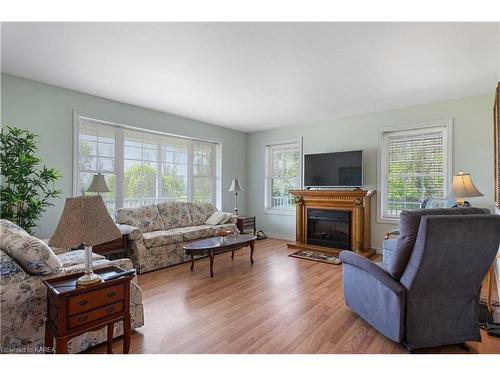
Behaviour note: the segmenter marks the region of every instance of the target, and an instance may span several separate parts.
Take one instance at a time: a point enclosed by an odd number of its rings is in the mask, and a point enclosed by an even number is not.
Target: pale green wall
[[[493,94],[483,95],[382,112],[361,115],[335,120],[250,133],[248,138],[247,177],[249,184],[247,196],[247,206],[250,213],[257,215],[258,227],[271,234],[295,238],[295,216],[278,215],[266,213],[264,209],[264,148],[267,141],[303,137],[303,153],[312,153],[363,149],[364,153],[364,182],[366,188],[377,189],[377,151],[380,129],[412,123],[453,118],[454,122],[453,135],[453,170],[461,169],[471,173],[474,182],[485,197],[469,199],[472,205],[493,208],[493,120],[492,116]],[[376,203],[372,211],[372,246],[380,249],[384,232],[398,225],[378,223],[376,217]]]
[[[382,112],[367,114],[329,121],[275,129],[248,134],[168,114],[105,99],[9,75],[1,74],[1,123],[29,129],[41,135],[40,155],[48,166],[60,169],[65,178],[59,183],[65,197],[72,195],[72,153],[73,109],[80,114],[105,120],[183,135],[221,141],[223,153],[223,209],[228,211],[233,209],[233,195],[226,191],[233,176],[239,177],[245,190],[239,197],[240,212],[257,215],[258,227],[268,233],[294,238],[295,234],[295,215],[273,215],[264,212],[264,144],[269,141],[303,137],[304,153],[324,152],[359,149],[364,149],[364,175],[365,187],[376,189],[378,136],[381,128],[439,119],[454,118],[453,155],[453,170],[462,169],[471,173],[475,184],[485,196],[481,198],[469,199],[474,206],[493,207],[493,141],[492,112],[493,94],[484,95]],[[36,235],[43,237],[49,236],[57,223],[64,202],[61,198],[44,216]],[[395,225],[377,223],[375,205],[372,214],[372,247],[380,248],[384,232]]]
[[[1,124],[30,129],[41,136],[39,153],[47,166],[59,169],[65,177],[58,185],[63,189],[63,197],[72,196],[73,136],[73,110],[83,115],[101,119],[175,134],[219,141],[222,146],[222,209],[230,212],[234,205],[233,195],[227,191],[233,177],[241,178],[242,185],[246,187],[245,174],[245,155],[247,134],[240,132],[152,110],[134,106],[89,95],[5,74],[1,74]],[[64,199],[57,199],[54,207],[47,210],[36,231],[37,236],[44,237],[50,236],[58,222],[63,207]],[[244,192],[240,201],[241,211],[245,212],[245,199]]]

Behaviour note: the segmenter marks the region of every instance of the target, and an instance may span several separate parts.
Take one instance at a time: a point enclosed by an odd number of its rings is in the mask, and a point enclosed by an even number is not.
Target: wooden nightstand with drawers
[[[84,273],[79,273],[46,280],[43,281],[47,287],[47,319],[45,327],[45,346],[47,350],[53,347],[54,337],[56,342],[55,347],[55,353],[67,353],[67,345],[69,340],[86,332],[97,330],[107,326],[107,352],[112,354],[112,345],[114,326],[116,322],[123,320],[124,332],[123,353],[129,353],[131,329],[130,302],[130,281],[135,276],[129,275],[87,286],[76,286],[76,280]],[[120,267],[112,266],[93,271],[102,276],[114,273],[124,272]]]

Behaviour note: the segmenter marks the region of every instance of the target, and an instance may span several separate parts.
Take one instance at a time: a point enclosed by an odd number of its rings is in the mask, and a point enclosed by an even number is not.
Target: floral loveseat
[[[84,271],[84,250],[67,251],[63,249],[52,248],[62,266],[57,273],[46,275],[30,275],[13,259],[4,251],[0,248],[0,306],[1,321],[0,342],[0,353],[43,353],[46,312],[46,287],[41,280]],[[96,331],[86,333],[70,340],[68,344],[68,352],[76,353],[98,344],[106,341],[106,328]],[[131,285],[131,320],[133,328],[141,327],[144,323],[142,297],[142,292],[135,277]],[[132,269],[133,265],[129,258],[110,261],[97,254],[93,254],[93,266],[97,269],[111,265],[115,265],[124,269]],[[0,220],[0,229],[7,227],[23,230],[6,220]],[[122,322],[115,324],[114,338],[123,334]],[[6,245],[4,238],[0,243],[2,247]]]
[[[151,271],[177,264],[190,260],[184,253],[183,246],[186,242],[212,236],[219,230],[226,230],[237,231],[236,218],[232,217],[227,223],[219,225],[208,225],[204,223],[217,210],[211,203],[165,202],[136,208],[123,208],[116,211],[115,219],[122,233],[127,234],[129,247],[128,254],[138,272],[142,273]]]

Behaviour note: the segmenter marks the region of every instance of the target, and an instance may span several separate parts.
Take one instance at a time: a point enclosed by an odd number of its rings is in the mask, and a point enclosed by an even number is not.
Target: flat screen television
[[[314,154],[310,154],[304,155],[304,187],[361,187],[363,184],[362,151],[349,151],[347,152],[338,152]]]

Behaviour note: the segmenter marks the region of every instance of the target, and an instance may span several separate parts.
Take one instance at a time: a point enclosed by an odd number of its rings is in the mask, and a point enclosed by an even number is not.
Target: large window
[[[169,200],[207,202],[217,204],[217,170],[216,166],[217,144],[203,141],[174,136],[78,117],[76,129],[76,148],[75,194],[82,195],[88,187],[94,174],[99,172],[103,174],[111,192],[102,195],[110,211],[118,207],[135,207]]]
[[[406,130],[386,131],[381,134],[381,219],[399,219],[399,213],[403,210],[418,209],[425,198],[442,198],[446,195],[449,181],[450,158],[451,152],[448,140],[451,124],[436,126]]]
[[[293,209],[294,205],[293,196],[289,195],[289,190],[301,189],[301,167],[302,149],[300,140],[288,141],[281,143],[275,143],[266,145],[266,168],[265,205],[267,209]]]

